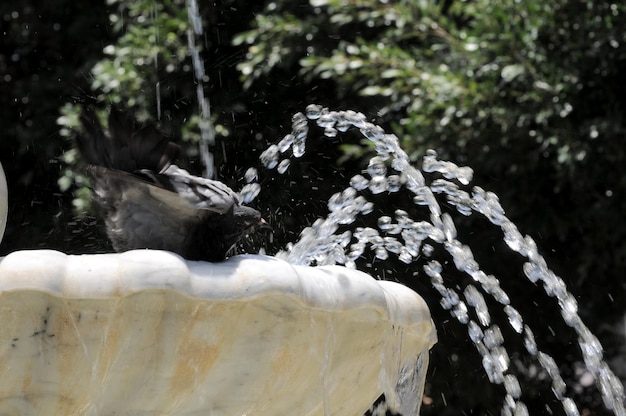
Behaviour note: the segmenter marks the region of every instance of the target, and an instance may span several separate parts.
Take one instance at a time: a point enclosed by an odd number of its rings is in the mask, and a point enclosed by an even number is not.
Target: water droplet
[[[425,186],[425,181],[423,176],[421,172],[409,166],[409,168],[405,171],[406,177],[406,186],[411,192],[415,193],[419,193]]]
[[[415,233],[410,230],[403,230],[401,234],[404,241],[405,250],[407,254],[415,258],[419,256],[419,252],[422,242],[423,241],[415,237]]]
[[[454,176],[454,178],[458,180],[461,184],[466,185],[467,185],[472,181],[473,177],[473,171],[471,168],[467,167],[459,167]]]
[[[324,135],[330,138],[336,137],[338,133],[337,129],[330,127],[328,127],[324,129]]]
[[[395,158],[391,163],[392,168],[398,172],[406,172],[410,166],[409,161],[403,158]]]
[[[347,247],[350,242],[352,238],[352,234],[351,231],[347,230],[348,231],[345,231],[339,236],[338,241],[342,248],[343,247]]]
[[[431,257],[434,252],[434,248],[432,245],[428,244],[424,244],[422,247],[422,254],[426,257]]]
[[[442,298],[440,302],[441,306],[445,309],[450,309],[457,305],[460,301],[460,299],[457,293],[450,289],[446,288],[441,294]]]
[[[546,371],[550,377],[559,376],[558,368],[553,358],[549,355],[545,353],[540,351],[537,356],[538,360],[540,364]]]
[[[376,176],[371,179],[369,183],[369,187],[370,191],[374,194],[379,194],[386,191],[387,189],[387,181],[385,177],[383,176]]]
[[[517,402],[515,407],[514,414],[513,416],[529,416],[529,412],[525,404],[521,402]]]
[[[299,158],[303,156],[305,152],[305,144],[306,146],[305,140],[294,140],[294,142],[292,146],[292,152],[294,157]]]
[[[334,115],[329,113],[327,113],[322,115],[318,118],[317,123],[320,127],[325,128],[334,128],[334,126],[336,122]]]
[[[300,112],[296,112],[292,117],[292,127],[302,126],[307,124],[307,122],[306,118],[304,114]]]
[[[560,300],[564,299],[568,293],[567,288],[563,280],[557,276],[550,270],[544,270],[546,271],[542,274],[542,278],[544,283],[544,289],[547,295],[550,296],[556,297]]]
[[[391,192],[397,192],[400,190],[402,185],[400,176],[398,175],[390,175],[387,177],[388,191]]]
[[[564,399],[565,394],[566,390],[566,384],[565,382],[560,375],[553,377],[552,388],[552,390],[556,398],[560,400]]]
[[[274,145],[270,145],[261,155],[260,160],[266,168],[271,169],[277,166],[278,162],[278,156],[279,152],[278,150],[278,146]]]
[[[247,204],[253,201],[257,197],[261,190],[261,186],[257,183],[249,183],[244,186],[239,193],[239,198],[243,204]]]
[[[579,318],[578,313],[578,308],[577,303],[575,299],[572,294],[566,293],[563,297],[559,299],[559,304],[561,308],[561,314],[564,320],[569,326],[573,326]]]
[[[244,175],[244,178],[247,184],[248,183],[254,182],[258,180],[258,173],[257,169],[253,168],[248,168],[250,169],[247,169]]]
[[[384,231],[391,226],[392,222],[392,218],[388,216],[381,216],[378,220],[378,226],[380,229]]]
[[[466,304],[462,302],[460,302],[452,309],[452,314],[459,322],[463,324],[467,324],[469,320],[468,310]]]
[[[521,388],[518,380],[515,376],[511,374],[504,375],[504,386],[508,394],[515,399],[518,399],[521,395]]]
[[[504,241],[513,251],[519,252],[524,244],[523,236],[512,222],[507,221],[502,224],[502,230],[504,233]]]
[[[379,237],[378,231],[370,227],[357,227],[357,228],[354,234],[355,238],[356,238],[360,241],[364,242],[368,242],[373,240],[378,237]]]
[[[470,337],[471,340],[476,344],[482,342],[482,341],[484,334],[482,330],[478,324],[474,321],[472,320],[468,322],[468,333]]]
[[[445,236],[442,230],[438,228],[433,227],[431,230],[429,234],[429,238],[433,240],[434,242],[442,244],[445,240]]]
[[[510,299],[506,292],[500,288],[499,283],[498,286],[493,287],[489,288],[489,290],[487,293],[491,294],[495,300],[501,304],[506,305],[510,304]],[[487,291],[487,288],[484,289]],[[493,278],[497,281],[497,279]]]
[[[454,179],[467,186],[471,181],[473,176],[473,170],[468,167],[460,167],[453,163],[448,161],[438,161],[436,152],[432,151],[427,151],[423,159],[422,169],[426,172],[439,172],[447,179]]]
[[[374,125],[369,123],[367,123],[364,127],[360,129],[361,133],[368,139],[374,142],[377,142],[381,140],[385,133],[383,129],[379,126]]]
[[[567,416],[580,416],[579,410],[574,402],[571,398],[566,398],[562,401],[563,407]]]
[[[278,165],[277,170],[280,174],[284,174],[286,172],[290,165],[290,160],[288,159],[283,159]]]
[[[512,412],[515,408],[516,403],[514,398],[508,394],[506,394],[504,399],[503,406],[501,413],[502,416],[508,415],[509,416],[513,416]]]
[[[387,251],[391,253],[398,254],[399,254],[403,246],[398,240],[392,237],[386,236],[388,237],[384,237],[384,246]]]
[[[397,223],[392,223],[386,225],[384,231],[388,233],[389,234],[400,234],[402,230],[402,227]],[[381,230],[384,230],[382,228],[381,227]]]
[[[399,209],[397,209],[394,213],[397,221],[400,226],[404,229],[412,228],[412,227],[415,222],[411,219],[409,215],[406,211]]]
[[[354,260],[358,259],[363,253],[366,247],[366,244],[361,242],[356,242],[358,243],[353,243],[350,247],[350,251],[348,255],[348,258]]]
[[[494,368],[495,372],[492,375],[496,383],[499,384],[503,383],[504,374],[509,368],[510,359],[506,350],[503,346],[499,346],[491,349],[491,355],[495,366]]]
[[[339,119],[341,120],[338,120],[335,126],[336,130],[342,132],[346,132],[352,125],[349,121],[344,119]]]
[[[357,200],[362,200],[364,201],[360,206],[361,213],[364,215],[371,213],[374,209],[374,204],[371,202],[365,201],[364,197],[359,197],[361,198],[357,198]]]
[[[294,137],[292,147],[292,152],[294,157],[298,158],[303,156],[305,152],[306,139],[308,135],[308,123],[306,117],[301,113],[296,113],[292,118],[292,130],[291,134]]]
[[[323,113],[324,109],[321,105],[311,104],[306,107],[306,117],[312,120],[315,120],[319,118]]]
[[[367,121],[365,115],[361,113],[356,112],[352,110],[348,110],[343,113],[343,118],[357,128],[362,129],[367,125]]]
[[[497,325],[493,325],[485,330],[484,342],[485,346],[489,349],[493,349],[497,347],[502,345],[504,338],[499,327]]]
[[[406,264],[410,264],[412,263],[415,256],[413,253],[418,250],[412,250],[409,248],[403,246],[398,256],[399,260]]]
[[[454,183],[447,180],[441,179],[437,179],[432,182],[430,187],[433,192],[438,193],[445,193],[451,195],[455,195],[459,189],[458,185]]]
[[[523,320],[520,313],[516,309],[509,305],[508,305],[503,308],[508,317],[509,322],[511,326],[516,332],[521,334],[523,329]]]
[[[535,283],[539,280],[542,279],[542,272],[538,266],[538,265],[528,262],[527,262],[523,264],[523,271],[524,273],[531,282]]]
[[[527,351],[532,355],[537,355],[538,351],[537,345],[533,334],[529,327],[526,325],[524,325],[524,345]]]
[[[468,304],[474,308],[476,312],[478,318],[481,325],[485,326],[489,325],[490,321],[490,315],[485,302],[484,298],[477,288],[471,285],[467,285],[464,291],[464,295]]]
[[[423,268],[427,275],[430,276],[439,275],[442,271],[442,267],[440,263],[438,261],[432,260],[427,263],[427,264],[423,266]]]
[[[501,370],[501,366],[497,358],[492,354],[483,355],[482,360],[483,367],[491,383],[496,384],[501,384],[503,381],[503,373]]]
[[[448,202],[455,207],[457,211],[463,215],[468,216],[472,214],[473,210],[472,205],[472,201],[470,195],[466,191],[459,190],[453,195],[448,195],[447,198]]]
[[[477,186],[473,188],[473,209],[482,214],[492,223],[495,225],[500,225],[504,223],[509,222],[505,215],[504,211],[499,202],[498,196],[491,192],[487,192]]]
[[[369,174],[372,178],[380,176],[385,176],[387,172],[387,168],[384,161],[379,157],[377,156],[370,159],[367,170]]]
[[[369,184],[369,181],[363,176],[359,174],[357,174],[350,179],[350,186],[351,186],[357,190],[363,190],[367,188]]]
[[[457,231],[454,223],[451,217],[448,213],[444,213],[443,215],[442,213],[443,230],[447,241],[451,241],[457,238]]]
[[[387,250],[383,247],[382,246],[380,247],[375,248],[375,255],[378,259],[383,260],[389,259],[388,258],[388,254]]]
[[[278,143],[278,148],[281,154],[287,151],[292,145],[294,141],[295,137],[291,133],[286,135],[285,135],[283,139]]]

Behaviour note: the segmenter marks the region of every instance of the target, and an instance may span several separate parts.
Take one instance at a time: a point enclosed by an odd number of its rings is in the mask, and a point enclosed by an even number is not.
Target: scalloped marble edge
[[[239,255],[218,263],[188,261],[171,252],[152,250],[135,250],[122,253],[79,255],[69,255],[53,250],[26,250],[14,252],[0,259],[0,291],[36,290],[60,297],[75,299],[106,299],[129,295],[148,290],[171,290],[193,298],[208,300],[243,300],[260,296],[281,295],[292,295],[309,307],[332,311],[371,307],[375,308],[392,322],[407,327],[430,319],[429,309],[423,299],[410,288],[394,282],[377,280],[362,272],[338,266],[325,266],[317,267],[295,266],[273,257],[257,255]]]
[[[17,251],[0,259],[0,314],[6,320],[0,328],[5,342],[0,350],[0,414],[78,414],[89,416],[100,414],[144,415],[253,414],[272,416],[277,414],[326,415],[362,414],[382,392],[391,408],[408,415],[418,415],[430,347],[436,342],[435,329],[426,304],[418,294],[397,282],[379,281],[359,271],[336,266],[313,267],[295,266],[272,257],[252,255],[236,256],[221,263],[191,262],[167,251],[140,250],[117,254],[70,255],[50,250]]]

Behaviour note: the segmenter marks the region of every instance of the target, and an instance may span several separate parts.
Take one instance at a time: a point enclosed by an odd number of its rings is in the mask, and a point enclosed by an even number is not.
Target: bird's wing
[[[162,249],[178,252],[184,246],[188,235],[201,220],[198,209],[194,207],[186,200],[175,193],[159,187],[134,175],[121,171],[113,170],[98,166],[88,166],[87,170],[92,180],[93,190],[98,200],[108,213],[106,218],[107,226],[107,231],[115,249],[121,251],[131,248],[146,247],[158,247]]]
[[[166,177],[169,187],[180,197],[184,199],[192,206],[196,209],[207,210],[219,214],[225,214],[232,211],[235,206],[240,205],[239,199],[237,194],[227,186],[221,182],[191,175],[186,171],[173,164],[161,174],[163,175],[157,175],[161,178]]]
[[[118,170],[105,168],[100,166],[88,165],[87,170],[92,180],[92,185],[97,196],[104,203],[105,207],[112,207],[112,204],[119,200],[127,200],[140,197],[143,198],[149,197],[157,202],[157,209],[185,220],[198,216],[198,208],[185,198],[180,196],[174,191],[166,189],[157,184],[154,184],[134,174]],[[150,200],[138,200],[136,204],[146,203],[150,203]]]
[[[119,184],[141,184],[155,199],[159,200],[175,211],[183,213],[188,217],[200,215],[225,214],[232,211],[239,202],[237,194],[221,182],[193,176],[186,171],[172,164],[179,151],[178,147],[159,131],[153,123],[136,124],[126,112],[111,107],[109,118],[109,133],[105,133],[94,111],[85,108],[80,117],[84,133],[77,136],[78,146],[88,164],[93,165],[89,172],[93,179],[99,177],[103,189],[116,189],[115,183],[104,183],[106,178]],[[112,201],[116,192],[108,192],[108,200]],[[100,198],[105,204],[107,199]]]

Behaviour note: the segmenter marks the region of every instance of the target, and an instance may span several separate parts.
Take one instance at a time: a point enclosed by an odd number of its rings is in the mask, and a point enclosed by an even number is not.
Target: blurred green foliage
[[[626,72],[626,6],[618,2],[565,0],[550,1],[372,0],[278,0],[254,3],[241,0],[223,0],[199,5],[205,34],[196,36],[206,74],[203,84],[219,139],[216,154],[219,177],[237,189],[245,168],[252,165],[264,147],[289,131],[290,116],[312,102],[360,111],[396,135],[417,164],[427,148],[475,170],[475,183],[498,194],[509,216],[544,249],[552,268],[567,280],[572,291],[581,297],[581,313],[608,348],[624,342],[605,327],[624,315],[626,260],[626,176],[622,174],[626,161],[626,88],[621,76]],[[81,105],[92,105],[104,116],[111,103],[130,109],[139,119],[158,118],[162,129],[185,145],[185,165],[198,174],[198,108],[193,66],[188,45],[188,20],[185,0],[114,0],[86,3],[56,0],[44,4],[30,0],[15,4],[0,4],[0,118],[3,129],[0,156],[10,182],[10,219],[2,251],[46,247],[73,252],[107,251],[106,240],[87,213],[88,194],[71,139]],[[323,198],[311,199],[311,190],[333,193],[344,170],[358,168],[371,149],[360,141],[344,138],[331,147],[312,143],[300,165],[290,167],[289,179],[266,178],[258,205],[275,226],[275,240],[267,245],[270,252],[295,237],[304,224],[327,212]],[[434,352],[429,391],[434,401],[423,414],[498,414],[502,393],[485,381],[471,346],[450,341],[451,334],[465,338],[464,329],[448,323],[423,283],[412,283],[426,297],[437,319],[441,342]],[[499,240],[468,219],[474,251],[484,253],[484,262],[501,276],[509,276],[514,260],[488,258]],[[524,289],[511,278],[509,290],[526,303],[525,320],[540,320],[559,313],[533,303],[534,290]],[[562,328],[553,339],[548,325],[546,347],[561,354],[564,369],[573,366],[575,347]],[[535,414],[543,414],[548,388],[530,375],[524,388]],[[597,398],[584,391],[576,393],[594,415],[604,414]],[[403,202],[392,198],[381,203],[394,206]],[[319,160],[329,160],[328,166],[319,167]],[[549,406],[558,415],[558,405]]]

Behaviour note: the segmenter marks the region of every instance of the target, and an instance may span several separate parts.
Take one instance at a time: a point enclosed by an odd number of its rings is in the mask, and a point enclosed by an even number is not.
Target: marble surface
[[[384,391],[393,399],[399,382],[414,368],[418,356],[427,362],[428,351],[437,339],[426,303],[415,292],[397,283],[376,280],[363,273],[335,266],[315,268],[291,265],[271,257],[244,255],[219,263],[191,262],[165,251],[139,250],[119,254],[67,255],[53,250],[18,251],[0,259],[0,415],[269,415],[359,415]]]
[[[1,242],[4,233],[7,221],[8,209],[8,192],[6,179],[1,163],[0,166],[0,240]]]

